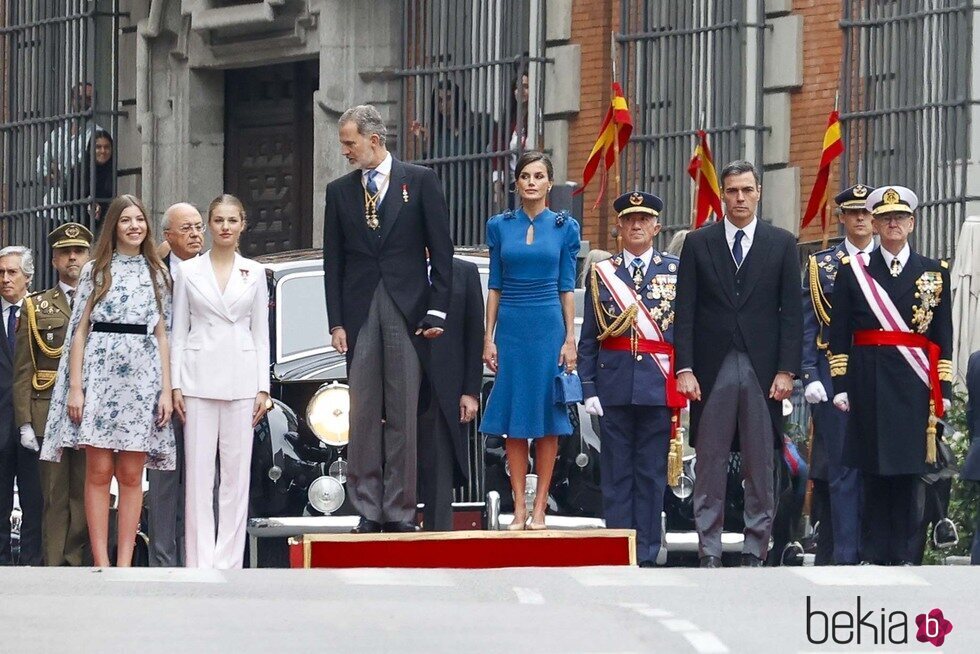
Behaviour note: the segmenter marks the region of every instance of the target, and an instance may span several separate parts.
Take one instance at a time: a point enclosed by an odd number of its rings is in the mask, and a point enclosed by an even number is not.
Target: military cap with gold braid
[[[657,218],[664,207],[664,203],[662,199],[655,195],[639,191],[634,191],[620,195],[614,202],[613,206],[619,217],[624,217],[634,213],[642,213]]]
[[[77,223],[70,222],[60,225],[48,234],[48,242],[51,249],[70,247],[81,247],[90,248],[93,237],[92,233],[85,227]]]
[[[873,189],[863,184],[857,184],[844,190],[835,196],[834,201],[840,209],[845,211],[852,210],[865,210],[868,196]]]
[[[874,216],[894,212],[913,214],[918,205],[919,201],[915,193],[906,187],[898,186],[884,186],[876,189],[868,196],[866,204],[867,209]]]

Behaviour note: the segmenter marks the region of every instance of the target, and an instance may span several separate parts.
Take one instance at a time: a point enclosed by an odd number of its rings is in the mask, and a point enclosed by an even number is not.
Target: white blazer
[[[220,400],[253,399],[259,391],[270,391],[270,372],[268,310],[269,299],[265,271],[261,264],[236,254],[233,270],[224,293],[220,292],[211,262],[210,253],[182,262],[174,284],[171,354],[172,387],[191,397]]]

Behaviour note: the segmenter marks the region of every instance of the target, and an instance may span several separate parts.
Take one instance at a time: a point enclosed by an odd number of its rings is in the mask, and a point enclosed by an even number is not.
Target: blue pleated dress
[[[546,209],[534,219],[534,242],[526,244],[526,232],[532,222],[523,209],[493,216],[487,224],[487,241],[490,252],[489,288],[501,291],[501,296],[494,338],[498,352],[498,372],[487,403],[480,429],[485,434],[527,439],[550,435],[564,436],[573,433],[566,406],[555,404],[554,379],[560,370],[558,363],[566,332],[558,293],[573,291],[576,271],[576,258],[580,245],[580,227],[572,217]]]

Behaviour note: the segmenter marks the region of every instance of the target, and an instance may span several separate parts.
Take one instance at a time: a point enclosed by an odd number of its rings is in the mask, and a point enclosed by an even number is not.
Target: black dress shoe
[[[410,521],[399,521],[395,522],[385,522],[382,530],[387,533],[410,533],[418,531],[417,525]]]
[[[707,555],[700,558],[700,568],[722,568],[722,562],[719,557]]]
[[[382,527],[380,523],[375,521],[364,518],[361,518],[358,525],[350,531],[352,534],[358,534],[381,533]]]
[[[747,553],[743,553],[741,557],[741,567],[763,567],[766,563],[761,559],[753,554]]]
[[[655,561],[649,560],[639,561],[638,567],[643,568],[653,568],[657,567]]]

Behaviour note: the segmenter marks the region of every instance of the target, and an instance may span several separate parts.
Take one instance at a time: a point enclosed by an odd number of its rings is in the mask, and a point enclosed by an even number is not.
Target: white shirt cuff
[[[445,320],[447,315],[446,312],[434,310],[429,310],[426,315],[431,315],[439,318]]]

